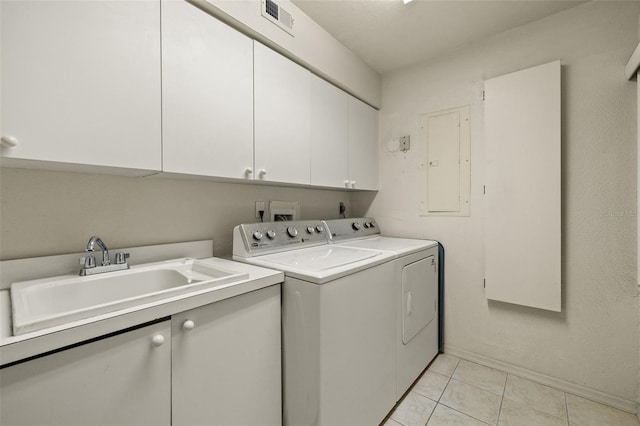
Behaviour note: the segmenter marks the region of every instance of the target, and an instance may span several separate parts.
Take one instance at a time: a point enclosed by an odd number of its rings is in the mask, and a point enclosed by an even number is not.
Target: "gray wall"
[[[353,195],[355,215],[367,213],[376,217],[385,231],[391,234],[439,239],[447,250],[445,324],[446,346],[451,349],[501,361],[630,401],[638,400],[638,311],[636,271],[636,83],[625,80],[624,66],[638,42],[639,2],[592,2],[464,47],[436,61],[383,76],[380,139],[381,189],[376,198],[368,194]],[[483,249],[482,176],[483,117],[482,80],[558,59],[562,61],[563,143],[562,147],[563,267],[562,313],[556,313],[486,300],[483,287]],[[471,217],[465,218],[419,217],[421,144],[418,123],[421,114],[467,104],[471,105],[472,183]],[[406,153],[385,151],[388,139],[407,134],[412,135],[412,149]],[[545,164],[540,164],[540,173],[544,173]]]
[[[232,230],[235,225],[255,221],[255,201],[283,200],[301,202],[301,219],[338,218],[339,202],[344,202],[349,213],[350,193],[339,191],[278,187],[259,185],[223,183],[193,180],[150,177],[138,178],[105,175],[4,168],[0,170],[0,260],[79,252],[83,250],[91,234],[100,236],[108,246],[114,248],[206,239],[214,239],[214,255],[219,256],[230,256],[232,248]]]

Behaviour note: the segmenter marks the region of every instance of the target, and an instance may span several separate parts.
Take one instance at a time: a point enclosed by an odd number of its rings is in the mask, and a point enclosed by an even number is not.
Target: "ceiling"
[[[578,0],[415,0],[405,5],[402,0],[291,0],[294,4],[379,73],[383,74],[434,58],[446,52],[478,40],[565,10],[585,2]]]

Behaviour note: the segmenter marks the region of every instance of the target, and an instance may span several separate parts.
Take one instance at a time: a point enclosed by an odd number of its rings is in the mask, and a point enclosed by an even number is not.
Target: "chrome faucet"
[[[100,238],[96,236],[92,236],[89,241],[87,245],[86,251],[91,252],[95,251],[95,244],[102,249],[103,255],[102,266],[106,266],[110,264],[110,258],[108,248]]]
[[[96,266],[94,255],[88,255],[80,259],[80,262],[83,266],[80,272],[80,276],[92,275],[102,273],[121,270],[129,269],[129,265],[127,261],[129,257],[129,253],[120,252],[115,255],[116,260],[115,264],[111,264],[109,251],[105,243],[98,236],[92,236],[89,240],[85,251],[88,253],[94,253],[96,244],[102,251],[102,262],[100,266]]]

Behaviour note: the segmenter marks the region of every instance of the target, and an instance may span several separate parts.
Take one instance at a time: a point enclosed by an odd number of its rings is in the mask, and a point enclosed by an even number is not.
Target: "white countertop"
[[[219,258],[208,258],[200,260],[221,268],[225,268],[248,273],[250,278],[169,298],[120,310],[17,336],[12,336],[11,323],[11,311],[9,290],[0,290],[0,366],[61,348],[152,321],[232,297],[284,282],[284,273],[247,264]]]

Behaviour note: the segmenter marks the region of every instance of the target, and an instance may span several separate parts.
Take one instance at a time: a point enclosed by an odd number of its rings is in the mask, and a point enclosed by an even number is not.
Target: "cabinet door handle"
[[[154,335],[152,339],[152,345],[156,347],[162,346],[163,345],[165,341],[165,337],[163,335],[159,334],[155,335]]]
[[[345,187],[349,187],[350,183],[350,180],[346,179],[347,180],[344,180]]]
[[[259,172],[259,174],[261,178],[265,176],[267,174],[267,170],[265,169],[261,169]]]
[[[245,169],[245,175],[248,176],[252,174],[253,174],[253,169],[249,167]]]
[[[351,187],[354,188],[356,187],[356,181],[354,180],[352,181],[351,182]]]
[[[187,320],[183,322],[182,326],[184,330],[190,330],[194,328],[195,326],[195,325],[194,321],[190,320]]]

